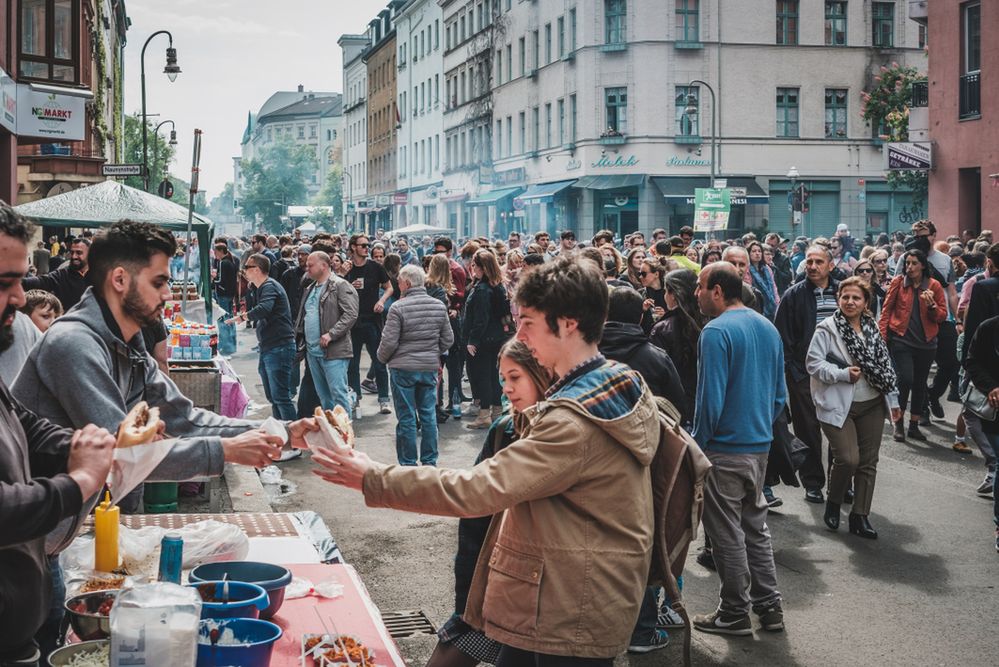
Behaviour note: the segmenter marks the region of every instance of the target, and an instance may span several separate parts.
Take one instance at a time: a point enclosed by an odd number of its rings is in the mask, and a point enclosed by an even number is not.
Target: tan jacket
[[[629,411],[614,419],[598,419],[578,400],[558,397],[538,404],[526,413],[530,423],[523,437],[469,471],[391,466],[374,468],[364,477],[363,490],[367,504],[446,516],[475,517],[503,513],[493,519],[481,552],[469,593],[464,620],[497,641],[524,650],[576,657],[611,657],[625,649],[636,621],[649,570],[653,537],[653,512],[649,466],[658,445],[659,421],[653,396],[633,371],[624,371],[640,395]]]
[[[351,358],[353,354],[350,332],[358,317],[359,297],[356,291],[350,283],[335,274],[331,274],[319,299],[320,323],[320,332],[330,334],[332,340],[324,350],[324,359],[336,359]],[[305,305],[316,286],[313,281],[303,292],[295,325],[296,335],[300,340],[304,340]]]

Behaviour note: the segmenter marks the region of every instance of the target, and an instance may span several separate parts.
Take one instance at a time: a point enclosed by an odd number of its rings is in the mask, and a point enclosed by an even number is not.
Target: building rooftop
[[[306,98],[300,99],[266,114],[261,114],[257,119],[257,125],[294,118],[307,117],[325,117],[342,115],[342,95],[338,93],[325,94],[324,96],[314,96],[310,93]]]

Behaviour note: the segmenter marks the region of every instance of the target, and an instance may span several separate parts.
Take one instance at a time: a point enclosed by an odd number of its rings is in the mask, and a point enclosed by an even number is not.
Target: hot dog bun
[[[354,448],[355,438],[349,416],[341,406],[337,405],[332,411],[315,408],[315,415],[321,431],[331,444],[344,448]]]
[[[154,407],[150,408],[145,401],[139,401],[128,413],[119,426],[117,437],[117,447],[121,448],[150,443],[154,440],[160,428],[159,409]]]

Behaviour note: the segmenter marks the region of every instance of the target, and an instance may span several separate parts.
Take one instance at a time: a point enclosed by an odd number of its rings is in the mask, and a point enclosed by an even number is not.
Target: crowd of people
[[[688,226],[672,236],[662,229],[619,237],[604,229],[582,244],[572,232],[511,233],[506,240],[393,237],[390,232],[217,238],[213,242],[210,276],[220,316],[219,353],[228,357],[237,349],[236,326],[254,329],[260,378],[274,417],[289,424],[293,436],[284,444],[255,430],[258,424],[197,411],[178,394],[164,369],[162,310],[179,257],[196,255],[168,234],[131,222],[33,251],[30,270],[23,221],[6,208],[0,226],[0,295],[5,301],[0,368],[9,423],[20,420],[27,438],[14,439],[32,462],[31,478],[1,459],[0,560],[16,551],[35,562],[38,591],[59,580],[57,554],[90,508],[116,423],[143,396],[161,400],[171,434],[185,437],[189,451],[165,462],[150,480],[219,474],[223,460],[256,465],[299,457],[314,409],[344,409],[356,420],[395,413],[397,466],[378,464],[362,452],[325,451],[313,458],[323,478],[362,491],[369,505],[460,517],[454,616],[443,628],[431,665],[609,665],[622,649],[642,654],[667,645],[669,629],[685,625],[660,587],[646,587],[653,538],[651,462],[660,436],[655,397],[667,400],[713,465],[703,489],[705,545],[695,560],[718,573],[719,604],[690,622],[696,630],[727,635],[753,634],[752,612],[763,631],[781,631],[784,618],[766,515],[780,504],[777,484],[803,486],[805,501],[824,505],[823,527],[836,532],[847,504],[849,533],[872,540],[879,536],[870,519],[885,419],[896,442],[932,447],[921,427],[944,416],[942,400],[962,404],[951,447],[960,456],[978,448],[987,468],[977,493],[994,497],[999,552],[999,496],[995,474],[999,437],[999,247],[988,233],[940,239],[931,220],[918,221],[909,232],[860,241],[842,224],[831,237],[785,239],[779,234],[700,240]],[[439,424],[453,419],[486,433],[481,454],[470,472],[438,468]],[[33,477],[55,480],[17,501],[22,509],[35,502],[40,520],[26,526],[6,506]],[[49,611],[42,605],[17,643],[0,641],[0,661],[26,646]],[[52,357],[68,345],[77,352],[70,373]],[[68,263],[52,271],[58,253],[69,253]]]

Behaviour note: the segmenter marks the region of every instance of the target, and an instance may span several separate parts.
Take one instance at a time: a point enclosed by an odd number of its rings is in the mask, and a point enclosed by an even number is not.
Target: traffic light
[[[238,210],[239,206],[238,200],[234,198],[233,201],[233,209],[234,211]]]
[[[801,208],[800,210],[804,213],[809,213],[809,205],[810,193],[806,187],[802,186],[800,190],[800,196]]]
[[[802,206],[801,190],[796,187],[792,194],[792,211],[800,211]]]

